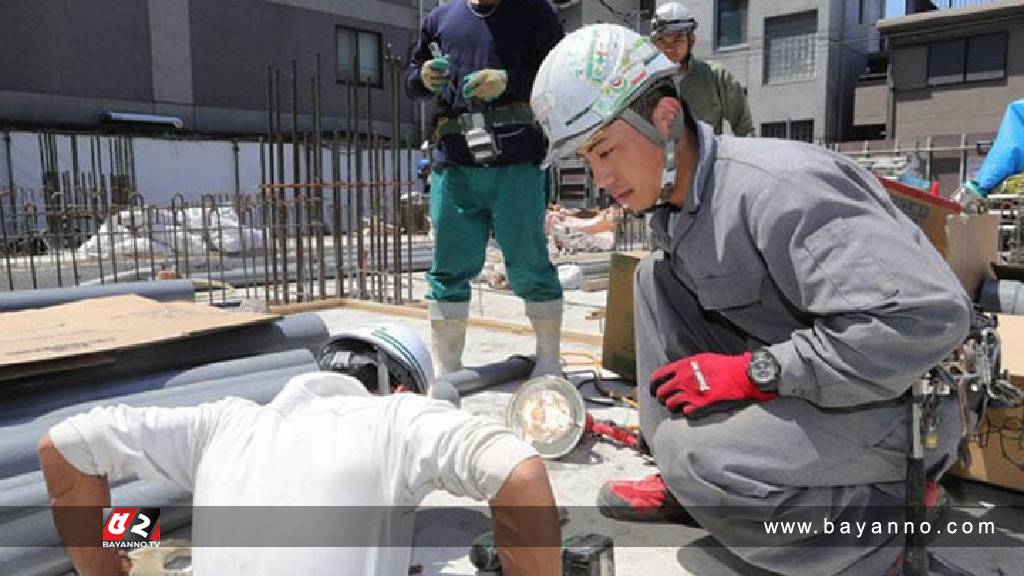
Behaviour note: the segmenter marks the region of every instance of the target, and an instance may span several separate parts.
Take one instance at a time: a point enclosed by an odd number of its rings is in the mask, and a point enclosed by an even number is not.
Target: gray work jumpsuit
[[[877,510],[902,510],[908,441],[907,406],[902,398],[912,383],[965,339],[972,305],[952,271],[918,228],[893,205],[877,179],[845,157],[813,145],[789,141],[714,136],[711,126],[698,122],[699,162],[683,208],[658,207],[650,220],[655,250],[637,269],[635,310],[638,381],[642,432],[671,492],[713,536],[748,562],[779,573],[797,575],[881,575],[896,558],[905,541],[898,535],[865,535],[853,545],[826,535],[768,536],[762,521],[795,519],[870,520]],[[649,392],[649,374],[666,363],[701,352],[737,354],[764,346],[782,365],[778,400],[735,407],[692,419],[669,413]],[[929,451],[926,463],[933,478],[953,464],[960,422],[955,401],[940,402],[940,447]]]

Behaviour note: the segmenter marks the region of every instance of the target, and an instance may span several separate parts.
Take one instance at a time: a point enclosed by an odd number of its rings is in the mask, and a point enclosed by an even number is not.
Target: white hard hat
[[[375,392],[378,352],[383,353],[387,370],[391,378],[401,379],[396,384],[410,385],[416,393],[433,396],[434,386],[434,369],[429,351],[423,340],[408,328],[394,324],[371,324],[333,334],[318,356],[320,369],[345,373],[355,376]]]
[[[543,164],[547,166],[554,160],[572,155],[584,142],[615,119],[655,82],[672,74],[678,68],[650,43],[648,39],[625,27],[609,24],[594,24],[579,29],[566,36],[545,58],[534,81],[531,97],[531,107],[549,142],[549,149]]]
[[[686,6],[676,2],[669,2],[658,7],[655,14],[651,22],[651,35],[652,41],[657,39],[661,35],[678,32],[689,33],[694,31],[697,27],[697,23]]]

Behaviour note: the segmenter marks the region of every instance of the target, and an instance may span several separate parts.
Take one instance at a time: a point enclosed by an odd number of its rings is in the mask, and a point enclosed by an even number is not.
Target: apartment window
[[[767,138],[786,139],[788,134],[787,127],[787,122],[769,122],[761,124],[760,137]]]
[[[764,29],[764,84],[775,84],[813,79],[815,74],[817,11],[811,11],[766,19]]]
[[[716,12],[716,48],[720,48],[747,44],[746,30],[747,24],[747,0],[718,0]]]
[[[381,38],[379,33],[344,27],[337,27],[337,78],[339,82],[351,82],[355,80],[361,83],[368,83],[377,86],[381,86]],[[353,66],[357,67],[358,75],[354,74]]]
[[[965,81],[975,81],[995,79],[1000,79],[1005,76],[1007,43],[1007,35],[1002,33],[979,36],[968,38],[965,77]]]
[[[928,44],[927,85],[934,86],[974,81],[998,79],[1005,78],[1007,38],[1006,33],[996,33],[935,42]]]
[[[806,119],[804,120],[796,120],[762,123],[760,131],[760,136],[764,138],[772,138],[796,140],[810,143],[813,142],[814,128],[814,123],[813,119]]]
[[[964,60],[966,48],[966,40],[961,38],[952,40],[931,43],[929,47],[928,64],[928,85],[939,85],[964,82]]]

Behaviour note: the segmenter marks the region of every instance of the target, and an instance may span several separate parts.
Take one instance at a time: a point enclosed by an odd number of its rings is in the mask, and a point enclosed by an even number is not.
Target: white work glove
[[[160,546],[156,547],[135,549],[128,553],[128,557],[131,562],[131,568],[128,576],[192,576],[191,562],[187,568],[171,569],[166,568],[167,564],[176,560],[186,558],[191,559],[191,551],[190,542],[186,540],[172,540],[161,541]]]
[[[425,87],[432,92],[436,92],[447,83],[449,76],[449,61],[444,57],[431,59],[425,62],[421,68],[421,80]]]
[[[508,76],[506,70],[490,69],[483,69],[466,75],[463,87],[463,95],[466,99],[473,98],[477,98],[486,102],[491,101],[499,97],[507,89]]]
[[[962,184],[954,194],[953,199],[961,205],[965,213],[984,213],[987,208],[987,203],[976,183],[970,180]]]

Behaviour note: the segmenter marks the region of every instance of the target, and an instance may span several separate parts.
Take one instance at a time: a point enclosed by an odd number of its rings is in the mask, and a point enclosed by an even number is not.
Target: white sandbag
[[[250,228],[244,228],[240,230],[237,228],[229,228],[225,227],[222,232],[218,233],[216,229],[211,231],[209,242],[212,248],[231,254],[238,254],[243,252],[243,247],[242,242],[244,238],[244,252],[249,253],[263,248],[263,236],[261,231]]]
[[[575,290],[580,288],[583,277],[582,269],[578,265],[572,264],[559,265],[557,270],[560,284],[563,290]]]

